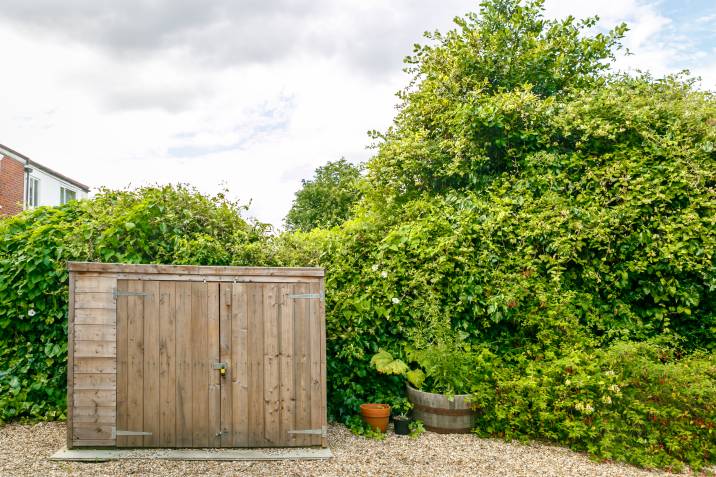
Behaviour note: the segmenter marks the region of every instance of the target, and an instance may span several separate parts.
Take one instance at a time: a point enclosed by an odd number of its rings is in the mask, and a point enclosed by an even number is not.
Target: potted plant
[[[377,429],[384,433],[385,433],[387,428],[391,411],[391,407],[387,404],[371,403],[360,404],[360,413],[364,422],[373,429]]]
[[[407,416],[408,412],[412,409],[412,405],[408,400],[404,400],[395,406],[394,404],[394,409],[400,413],[393,417],[394,426],[394,430],[395,434],[400,435],[408,435],[410,432],[410,427],[411,419]]]
[[[469,433],[473,426],[475,411],[475,404],[471,402],[471,393],[473,384],[484,380],[490,369],[489,364],[494,357],[486,348],[474,348],[459,339],[433,343],[419,350],[408,350],[406,354],[410,362],[419,365],[413,370],[402,360],[394,358],[388,351],[381,350],[373,356],[371,363],[378,372],[404,376],[408,381],[406,385],[407,397],[413,407],[413,417],[422,420],[427,430],[443,433]]]

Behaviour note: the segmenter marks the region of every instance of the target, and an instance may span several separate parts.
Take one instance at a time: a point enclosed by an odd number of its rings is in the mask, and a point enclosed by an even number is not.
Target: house
[[[36,162],[20,153],[0,144],[0,216],[17,214],[25,209],[41,206],[54,206],[63,204],[71,200],[86,198],[89,191],[89,187]]]

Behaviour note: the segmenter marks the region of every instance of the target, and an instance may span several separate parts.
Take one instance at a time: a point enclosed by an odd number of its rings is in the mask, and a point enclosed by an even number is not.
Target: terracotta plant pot
[[[391,408],[388,404],[379,404],[367,403],[360,406],[360,413],[363,420],[372,428],[378,428],[381,432],[385,433],[388,425]]]

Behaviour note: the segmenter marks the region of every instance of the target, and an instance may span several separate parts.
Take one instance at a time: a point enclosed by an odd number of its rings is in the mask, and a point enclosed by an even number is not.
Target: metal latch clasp
[[[214,362],[212,366],[212,369],[216,369],[220,371],[220,374],[223,378],[226,374],[226,371],[228,367],[226,362]]]

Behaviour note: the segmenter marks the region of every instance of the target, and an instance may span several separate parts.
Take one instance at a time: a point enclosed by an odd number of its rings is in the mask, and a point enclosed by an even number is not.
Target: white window
[[[30,177],[28,182],[27,203],[27,208],[33,208],[39,205],[39,178]]]
[[[63,187],[61,187],[60,193],[61,204],[65,204],[70,201],[76,199],[76,191],[74,190]]]

